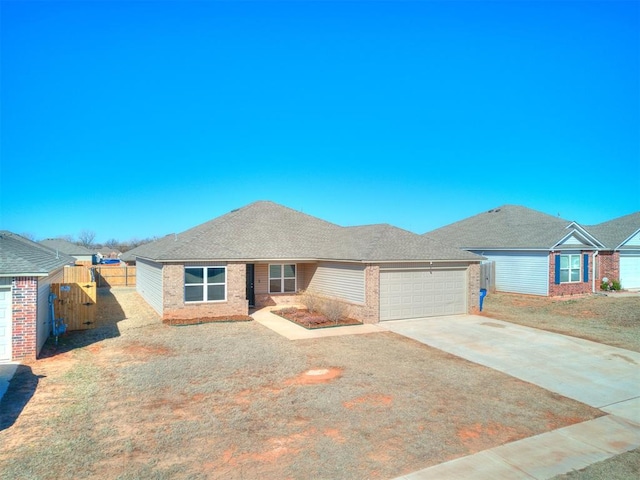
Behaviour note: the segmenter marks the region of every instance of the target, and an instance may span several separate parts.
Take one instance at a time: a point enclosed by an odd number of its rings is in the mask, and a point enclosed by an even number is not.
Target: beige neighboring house
[[[503,205],[431,231],[425,236],[483,256],[495,266],[495,290],[503,292],[548,296],[578,295],[599,292],[603,278],[619,280],[624,289],[640,289],[640,211],[594,226],[583,226],[577,223],[518,205]]]
[[[50,284],[63,282],[63,270],[65,266],[74,264],[73,258],[50,249],[40,244],[8,231],[0,231],[0,362],[36,359],[51,331],[51,319],[49,303]]]
[[[89,266],[96,263],[96,252],[85,247],[68,241],[63,239],[48,239],[38,242],[47,247],[76,259],[75,264]]]
[[[479,265],[482,257],[386,224],[343,227],[269,201],[259,201],[233,211],[181,233],[170,235],[127,252],[127,257],[135,258],[137,265],[136,287],[141,296],[165,319],[212,317],[232,315],[247,315],[252,307],[297,303],[300,291],[309,290],[344,301],[350,306],[350,316],[366,323],[398,319],[460,314],[477,311],[479,306]]]
[[[614,279],[619,280],[622,288],[629,290],[640,290],[640,211],[586,228],[605,244],[605,249],[600,253],[601,269],[601,278],[606,277],[610,280]]]

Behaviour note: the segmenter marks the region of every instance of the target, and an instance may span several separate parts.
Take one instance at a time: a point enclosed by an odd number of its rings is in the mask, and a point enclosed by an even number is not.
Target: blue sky
[[[506,203],[522,205],[590,225],[640,210],[640,1],[396,1],[174,2],[134,1],[1,1],[1,111],[0,228],[45,238],[94,230],[97,241],[151,237],[181,231],[257,200],[271,200],[342,225],[389,223],[419,234]]]

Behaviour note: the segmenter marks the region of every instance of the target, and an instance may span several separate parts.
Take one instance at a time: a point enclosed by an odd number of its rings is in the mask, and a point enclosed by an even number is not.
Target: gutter
[[[599,252],[600,251],[596,250],[593,252],[592,261],[592,293],[596,294],[596,283],[595,285],[596,279],[596,268],[595,270],[596,264],[596,258]]]

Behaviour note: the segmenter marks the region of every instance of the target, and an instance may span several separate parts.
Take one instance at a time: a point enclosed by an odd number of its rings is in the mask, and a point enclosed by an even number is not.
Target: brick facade
[[[206,317],[217,317],[229,315],[248,315],[248,302],[246,298],[246,264],[229,262],[227,266],[227,302],[184,303],[184,264],[165,264],[163,268],[163,320],[182,319],[192,319]],[[349,303],[349,316],[364,323],[378,323],[380,319],[380,266],[370,264],[365,267],[365,300],[363,304]],[[268,280],[266,265],[256,264],[255,271],[255,307],[259,309],[269,306],[286,305],[300,305],[298,294],[270,294],[266,292]],[[470,264],[468,271],[468,290],[467,297],[468,313],[479,312],[480,264]],[[304,265],[300,263],[298,285],[300,292],[307,286],[315,270],[312,264]]]
[[[12,358],[14,361],[35,360],[37,355],[37,309],[38,281],[37,277],[14,277],[12,283]]]
[[[616,280],[620,280],[620,253],[616,251],[617,252],[606,251],[608,252],[600,252],[596,258],[597,259],[596,286],[596,290],[600,290],[600,286],[602,279],[606,277],[609,281]]]
[[[471,314],[477,314],[480,310],[479,306],[480,284],[481,268],[479,262],[474,264],[470,264],[467,271],[468,292],[467,295],[467,312]]]
[[[208,317],[218,317],[236,315],[248,315],[248,302],[246,298],[246,265],[242,263],[227,262],[227,301],[220,302],[184,303],[184,264],[165,264],[163,270],[163,320],[182,319],[192,319]]]
[[[556,284],[555,274],[556,262],[556,257],[561,254],[557,252],[551,252],[549,255],[549,270],[548,274],[549,284],[549,296],[581,295],[584,294],[592,293],[593,285],[593,251],[582,251],[580,254],[581,268],[580,281],[578,282],[564,283]],[[583,254],[589,254],[588,278],[587,282],[583,282]],[[595,289],[599,289],[599,284],[597,284]]]

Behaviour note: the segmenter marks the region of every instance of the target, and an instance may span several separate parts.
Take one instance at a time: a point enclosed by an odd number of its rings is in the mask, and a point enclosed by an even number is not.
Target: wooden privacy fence
[[[95,282],[83,282],[79,283],[51,283],[51,292],[57,297],[53,300],[55,318],[62,318],[67,326],[67,330],[84,330],[94,328],[96,323],[96,314],[97,294]]]
[[[98,287],[127,286],[136,286],[136,266],[124,266],[98,266],[92,267],[95,273],[95,277]]]
[[[95,281],[93,273],[90,267],[84,266],[65,266],[63,274],[63,283],[82,283],[93,282]]]
[[[128,286],[136,286],[136,266],[104,265],[99,265],[90,267],[82,266],[65,267],[63,281],[66,283],[77,283],[96,282],[97,287]]]
[[[481,269],[480,276],[480,287],[485,289],[489,292],[495,292],[495,261],[488,261],[480,264]]]

